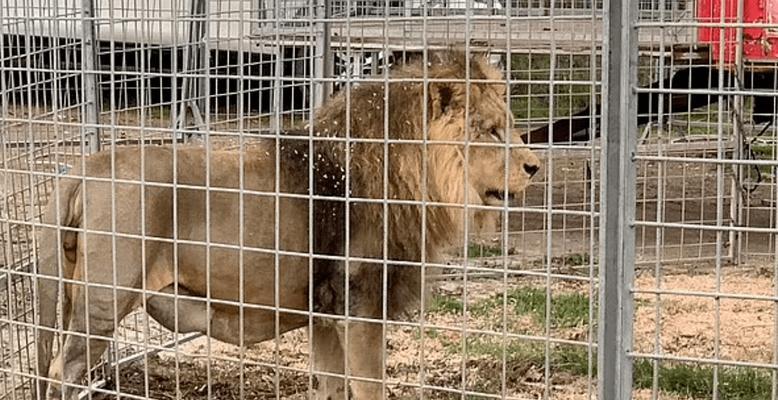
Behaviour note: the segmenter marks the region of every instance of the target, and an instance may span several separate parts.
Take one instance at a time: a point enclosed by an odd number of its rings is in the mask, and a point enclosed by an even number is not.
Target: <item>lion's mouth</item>
[[[485,197],[486,203],[503,203],[506,199],[506,197],[509,202],[513,202],[515,199],[515,194],[511,192],[506,192],[502,190],[492,189],[485,192],[486,198]]]

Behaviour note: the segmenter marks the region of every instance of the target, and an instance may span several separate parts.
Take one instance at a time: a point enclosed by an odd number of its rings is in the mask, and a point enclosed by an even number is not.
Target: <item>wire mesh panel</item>
[[[84,94],[79,85],[81,73],[75,66],[82,61],[78,55],[84,43],[78,38],[41,37],[4,34],[8,32],[23,32],[33,23],[34,17],[42,15],[58,16],[64,20],[80,15],[77,8],[64,6],[48,14],[42,8],[29,8],[17,1],[0,5],[3,38],[0,47],[0,141],[2,145],[2,172],[0,216],[2,228],[1,240],[3,256],[2,260],[0,298],[0,340],[2,363],[0,398],[27,398],[30,394],[34,362],[34,343],[33,284],[28,274],[34,272],[35,260],[34,228],[31,223],[40,217],[50,185],[48,175],[66,172],[82,147],[83,130],[77,122],[85,106]],[[69,25],[52,20],[47,21],[55,31],[66,31]],[[59,63],[70,65],[70,69],[55,69],[51,66]],[[39,25],[44,21],[35,20]]]
[[[775,332],[774,289],[775,260],[773,182],[774,157],[770,147],[774,118],[774,84],[775,60],[771,55],[771,2],[747,1],[698,1],[686,7],[690,19],[674,20],[670,11],[679,7],[668,0],[650,17],[636,12],[628,23],[639,35],[659,27],[664,31],[685,31],[687,40],[652,40],[656,52],[641,56],[629,79],[635,95],[639,143],[649,143],[644,152],[639,149],[633,164],[637,169],[636,247],[638,258],[633,294],[627,294],[634,307],[634,340],[631,347],[634,392],[653,398],[671,396],[678,390],[673,380],[685,376],[687,394],[700,398],[775,398]]]
[[[774,254],[774,68],[769,7],[751,8],[751,2],[661,1],[393,1],[17,0],[0,4],[2,191],[0,218],[3,264],[0,277],[0,398],[26,399],[47,386],[52,398],[100,397],[213,399],[236,398],[604,398],[773,398]]]
[[[560,118],[586,118],[585,136],[595,132],[599,101],[601,7],[589,4],[294,2],[196,1],[68,3],[71,17],[48,12],[54,4],[30,0],[4,9],[4,140],[6,203],[36,211],[19,215],[3,214],[5,248],[12,251],[13,229],[26,229],[26,247],[18,251],[26,269],[6,266],[8,287],[3,366],[11,398],[30,398],[34,383],[47,382],[52,394],[116,394],[136,398],[336,398],[349,392],[357,398],[454,398],[593,397],[595,389],[596,231],[597,149],[589,144],[556,145],[550,136],[538,140]],[[44,47],[52,59],[38,60],[27,42],[52,35],[69,47]],[[37,144],[38,123],[54,133]],[[16,123],[23,129],[15,142],[8,127]],[[42,117],[18,117],[40,107]],[[33,86],[44,102],[25,96]],[[47,26],[56,26],[65,33],[54,36]],[[72,87],[72,96],[55,85]],[[33,19],[25,9],[41,10]],[[46,77],[31,79],[30,70]],[[26,28],[9,28],[17,20]]]

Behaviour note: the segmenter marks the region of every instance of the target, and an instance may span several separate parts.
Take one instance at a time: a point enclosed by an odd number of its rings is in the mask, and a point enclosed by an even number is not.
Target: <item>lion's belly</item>
[[[309,274],[307,257],[298,257],[280,256],[276,265],[275,256],[248,251],[244,251],[242,268],[237,250],[210,249],[209,265],[205,263],[205,249],[188,245],[180,247],[179,268],[180,284],[196,294],[205,297],[210,290],[210,298],[235,302],[241,302],[241,281],[243,290],[243,303],[270,306],[275,306],[276,279],[278,275],[279,305],[286,308],[307,309]],[[206,279],[210,275],[210,282]]]
[[[276,280],[279,288],[279,305],[283,307],[308,309],[308,287],[310,282],[308,248],[308,209],[306,200],[281,199],[277,211],[274,197],[254,195],[244,195],[242,217],[239,209],[236,194],[212,194],[210,205],[213,214],[218,209],[218,218],[210,218],[206,225],[204,215],[192,215],[191,211],[197,208],[189,206],[180,220],[187,222],[179,226],[179,239],[198,243],[179,244],[178,250],[180,284],[204,297],[209,291],[212,298],[239,302],[242,296],[245,303],[272,306],[276,304]],[[207,238],[212,245],[206,253],[206,226],[210,226],[210,233]],[[276,247],[276,228],[279,241]],[[276,255],[277,250],[287,254]],[[276,210],[279,216],[276,222]],[[243,292],[241,296],[241,281]]]

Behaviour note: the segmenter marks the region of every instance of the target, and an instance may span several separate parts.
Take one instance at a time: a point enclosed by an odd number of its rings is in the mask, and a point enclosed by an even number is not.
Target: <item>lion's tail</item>
[[[58,230],[50,225],[75,228],[81,226],[81,183],[75,179],[62,179],[51,194],[49,203],[42,217],[43,225],[39,238],[39,247],[37,289],[39,301],[39,316],[37,348],[37,356],[38,372],[41,376],[48,377],[52,354],[54,332],[57,316],[57,305],[60,293],[60,277],[72,278],[78,234],[71,230],[60,230],[62,241],[58,242]],[[37,388],[40,398],[45,398],[48,382],[42,379],[38,383]],[[69,319],[70,303],[63,295],[63,322]],[[58,268],[62,264],[62,273]]]

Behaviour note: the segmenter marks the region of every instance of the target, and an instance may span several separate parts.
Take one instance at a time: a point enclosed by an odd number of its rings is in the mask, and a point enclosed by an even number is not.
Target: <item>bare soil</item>
[[[507,394],[513,398],[540,399],[548,388],[551,399],[588,399],[596,393],[595,377],[556,370],[557,366],[551,365],[547,383],[544,364],[508,353],[504,367],[501,357],[480,353],[476,348],[466,356],[459,350],[465,321],[462,315],[438,312],[428,315],[428,324],[446,328],[427,330],[436,334],[425,334],[423,357],[419,331],[408,326],[387,329],[387,392],[390,398],[417,398],[420,381],[420,367],[423,359],[426,386],[447,388],[456,392],[426,389],[424,397],[436,399],[461,398],[456,391],[463,390],[484,395],[499,395],[504,370]],[[309,388],[308,343],[304,331],[297,331],[283,336],[277,343],[270,342],[248,347],[242,353],[240,348],[201,338],[178,347],[178,370],[173,351],[149,357],[147,365],[142,362],[127,365],[120,370],[120,386],[123,392],[141,395],[145,392],[145,371],[148,371],[149,394],[154,398],[174,398],[177,378],[182,398],[208,399],[208,353],[210,357],[211,398],[239,399],[242,387],[245,398],[274,399],[277,387],[282,398],[304,398]],[[775,306],[771,302],[752,300],[721,300],[717,306],[715,300],[704,300],[694,296],[662,296],[658,302],[650,295],[636,295],[635,331],[635,351],[673,356],[770,363],[774,355]],[[774,289],[772,279],[764,270],[738,267],[724,269],[720,276],[719,292],[770,296]],[[668,291],[715,292],[717,279],[714,269],[700,270],[677,269],[666,273],[659,280],[661,288]],[[500,340],[502,307],[497,307],[492,314],[476,316],[469,314],[466,323],[467,329],[494,332],[490,335],[471,333],[470,337],[481,343]],[[544,336],[545,327],[526,315],[508,314],[507,333]],[[590,341],[588,324],[549,331],[551,338],[577,342],[584,346]],[[468,283],[468,294],[474,302],[493,296],[505,287],[499,282],[484,281]],[[587,284],[558,283],[551,286],[554,295],[590,292]],[[637,290],[656,288],[656,278],[647,274],[636,279]],[[451,298],[462,299],[461,286],[448,284],[438,293]],[[651,399],[651,389],[637,389],[635,399]],[[520,280],[511,282],[511,287],[525,286],[536,281]],[[674,393],[662,393],[662,399],[686,399]],[[657,349],[656,328],[661,330]],[[657,306],[660,313],[660,324],[656,323]],[[272,365],[280,365],[278,375]],[[530,340],[519,343],[529,346]],[[716,329],[716,314],[720,321]]]
[[[654,294],[640,294],[635,297],[638,304],[634,329],[636,338],[636,351],[646,353],[658,353],[672,356],[701,358],[760,363],[772,363],[775,356],[775,342],[776,307],[773,302],[763,299],[775,296],[774,267],[756,268],[733,267],[723,268],[718,278],[714,267],[709,265],[697,266],[667,272],[657,281],[655,277],[647,275],[637,279],[636,285],[638,289],[660,289],[677,293],[673,295],[662,295],[658,300]],[[761,300],[748,299],[749,296],[762,296]],[[717,292],[723,296],[718,300],[713,296]]]

